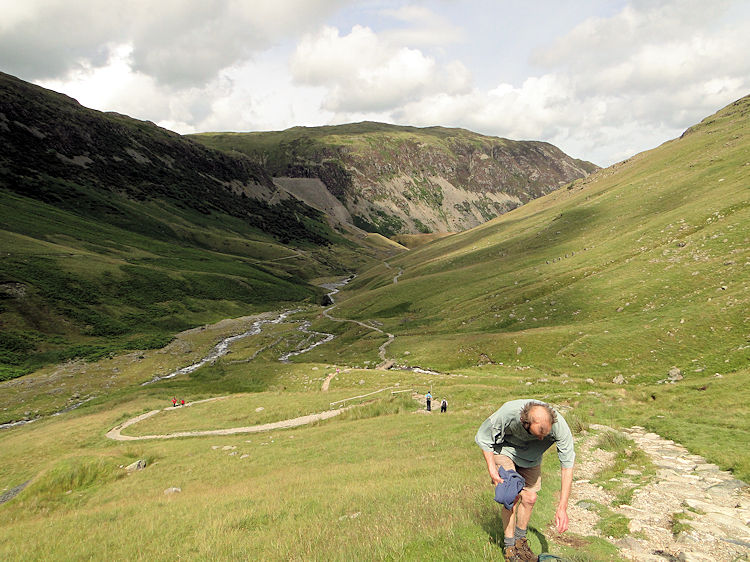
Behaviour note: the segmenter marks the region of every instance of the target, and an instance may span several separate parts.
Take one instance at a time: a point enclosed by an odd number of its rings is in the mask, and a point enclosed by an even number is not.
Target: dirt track
[[[126,441],[161,439],[166,439],[182,437],[209,436],[214,435],[228,435],[260,432],[278,429],[291,428],[334,417],[349,409],[349,407],[331,410],[276,422],[251,426],[201,431],[191,431],[157,435],[135,436],[122,435],[121,432],[128,427],[164,411],[173,410],[172,406],[167,408],[154,410],[130,419],[107,432],[105,436],[113,440]],[[228,397],[219,397],[186,404],[185,408],[201,402],[224,399]]]

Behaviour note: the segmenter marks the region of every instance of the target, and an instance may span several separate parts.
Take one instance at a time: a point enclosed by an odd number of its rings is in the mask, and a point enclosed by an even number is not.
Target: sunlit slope
[[[662,379],[673,364],[688,372],[704,370],[726,373],[748,363],[750,228],[750,97],[745,97],[691,128],[682,137],[599,172],[477,228],[434,243],[390,261],[391,270],[383,267],[361,276],[343,296],[336,313],[350,318],[378,320],[397,337],[391,349],[398,361],[444,369],[455,369],[489,362],[535,366],[552,372],[597,375],[610,379],[619,374]],[[405,269],[397,283],[393,283],[394,268]]]

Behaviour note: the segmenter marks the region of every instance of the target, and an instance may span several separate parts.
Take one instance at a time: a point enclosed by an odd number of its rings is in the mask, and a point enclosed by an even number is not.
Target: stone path
[[[682,446],[635,426],[622,431],[646,453],[657,468],[656,480],[645,487],[635,490],[631,504],[610,509],[630,519],[630,535],[620,540],[605,537],[619,547],[623,557],[638,562],[674,561],[695,562],[729,562],[750,559],[750,495],[748,486],[699,456],[691,454]],[[613,454],[594,448],[595,435],[589,434],[577,440],[578,465],[570,503],[571,530],[582,535],[602,535],[595,525],[599,518],[596,514],[577,505],[580,500],[592,500],[608,506],[613,498],[608,492],[590,482],[589,478],[609,462]],[[689,527],[675,536],[672,531],[673,514],[679,514],[680,523]],[[614,431],[606,426],[591,424],[591,429]]]
[[[19,494],[32,480],[27,480],[27,481],[4,492],[0,496],[0,504],[4,503],[11,500]]]

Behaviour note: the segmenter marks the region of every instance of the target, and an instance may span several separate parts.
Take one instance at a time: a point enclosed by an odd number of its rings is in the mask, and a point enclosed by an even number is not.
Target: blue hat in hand
[[[495,501],[504,505],[508,510],[512,510],[513,506],[518,495],[525,485],[525,479],[519,473],[514,470],[506,470],[500,466],[499,474],[503,481],[495,487]]]

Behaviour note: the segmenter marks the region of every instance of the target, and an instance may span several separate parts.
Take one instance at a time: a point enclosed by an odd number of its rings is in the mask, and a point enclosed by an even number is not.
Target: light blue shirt
[[[557,420],[552,426],[550,433],[542,440],[529,433],[522,425],[520,419],[520,410],[529,402],[541,402],[537,400],[521,399],[507,402],[482,423],[475,437],[475,442],[484,450],[507,456],[512,459],[516,466],[525,467],[531,467],[541,464],[543,453],[555,443],[557,447],[558,456],[562,468],[572,468],[575,460],[574,441],[569,427],[560,413],[555,410],[557,414]]]

